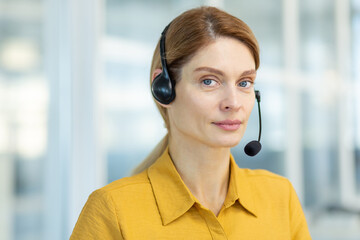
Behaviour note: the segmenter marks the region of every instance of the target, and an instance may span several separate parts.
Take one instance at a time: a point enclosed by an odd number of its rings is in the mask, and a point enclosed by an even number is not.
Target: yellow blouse
[[[231,155],[230,160],[230,181],[227,195],[218,217],[212,212],[200,204],[183,182],[166,150],[158,160],[146,170],[135,176],[120,179],[92,193],[84,206],[70,238],[71,240],[82,239],[126,239],[130,240],[173,239],[193,239],[200,240],[219,239],[290,240],[311,239],[303,212],[296,194],[291,184],[287,179],[264,170],[258,170],[240,169]]]

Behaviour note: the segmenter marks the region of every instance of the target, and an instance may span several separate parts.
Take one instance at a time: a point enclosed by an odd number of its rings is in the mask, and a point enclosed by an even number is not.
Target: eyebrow
[[[194,72],[201,71],[206,71],[214,73],[219,75],[224,76],[224,73],[220,70],[214,68],[208,67],[199,67],[195,69]],[[240,76],[241,77],[249,75],[256,74],[256,70],[254,69],[250,69],[252,70],[247,70],[243,72]]]

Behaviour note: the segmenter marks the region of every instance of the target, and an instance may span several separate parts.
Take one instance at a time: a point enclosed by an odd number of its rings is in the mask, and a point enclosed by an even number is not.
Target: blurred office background
[[[261,63],[256,86],[262,93],[263,127],[263,151],[254,158],[247,157],[242,150],[247,141],[258,137],[257,109],[254,109],[244,140],[232,151],[241,167],[264,168],[285,176],[291,180],[304,206],[313,240],[353,240],[360,238],[360,0],[221,0],[183,0],[179,1],[159,0],[0,0],[0,240],[67,239],[88,196],[93,190],[124,176],[144,158],[165,133],[162,121],[152,100],[149,89],[149,71],[152,54],[161,32],[171,19],[187,9],[202,5],[217,6],[244,20],[253,30],[261,46]]]

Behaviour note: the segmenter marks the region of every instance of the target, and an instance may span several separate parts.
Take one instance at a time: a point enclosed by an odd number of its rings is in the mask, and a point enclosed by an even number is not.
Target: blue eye
[[[216,82],[214,80],[210,79],[205,79],[201,82],[205,85],[208,86],[213,86]]]
[[[251,86],[252,82],[248,81],[243,81],[239,83],[239,86],[245,88],[247,88]]]

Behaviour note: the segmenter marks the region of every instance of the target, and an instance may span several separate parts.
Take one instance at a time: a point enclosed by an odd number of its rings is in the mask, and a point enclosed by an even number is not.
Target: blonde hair
[[[237,39],[247,46],[252,53],[255,63],[255,68],[258,69],[260,63],[258,43],[250,28],[241,20],[225,12],[214,7],[201,7],[189,10],[176,17],[171,23],[166,35],[166,40],[165,44],[166,48],[166,59],[170,76],[177,82],[181,79],[181,69],[195,54],[200,49],[206,46],[220,37],[229,37]],[[169,135],[168,133],[157,145],[154,149],[145,159],[145,160],[132,171],[132,175],[139,173],[146,169],[156,161],[167,147]],[[156,69],[161,69],[159,42],[158,42],[153,55],[150,74],[150,86],[153,74]],[[164,121],[168,131],[170,134],[169,121],[166,109],[155,101],[157,107]]]

